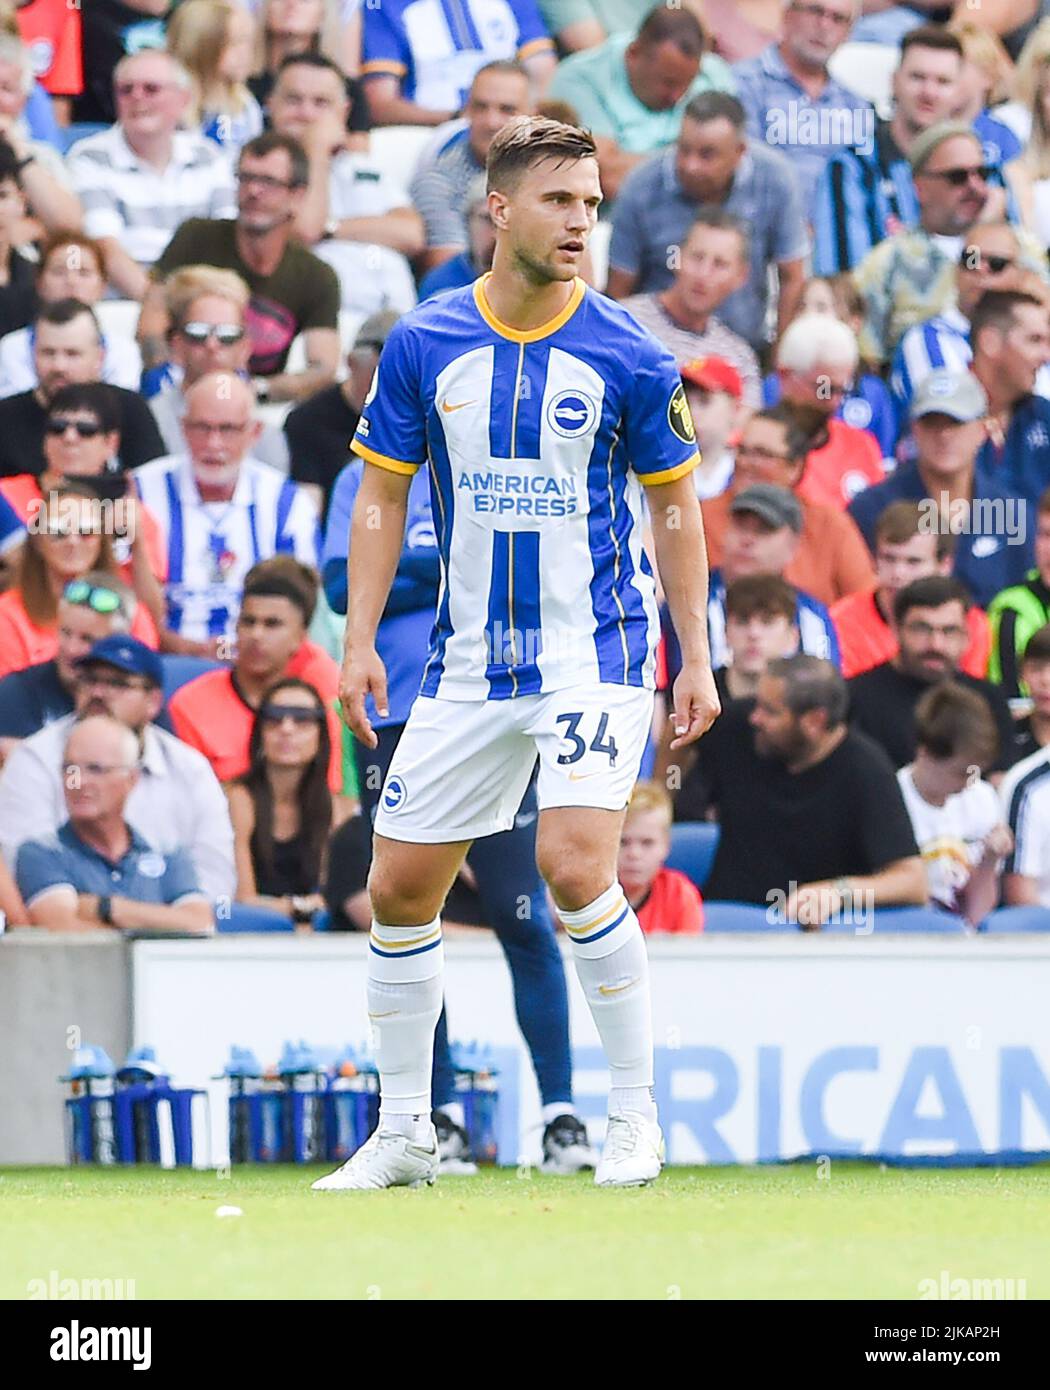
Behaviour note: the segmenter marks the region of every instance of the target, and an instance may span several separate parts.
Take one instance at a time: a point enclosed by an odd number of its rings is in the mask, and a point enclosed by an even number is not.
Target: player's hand
[[[674,736],[669,746],[672,751],[695,741],[707,731],[721,712],[721,705],[711,670],[708,664],[697,664],[683,667],[673,686],[674,708],[672,716]]]
[[[388,714],[387,680],[385,667],[374,646],[364,650],[346,649],[341,672],[339,696],[344,722],[354,735],[368,748],[377,748],[378,738],[366,714],[365,701],[368,694],[372,694],[378,715],[385,718]]]

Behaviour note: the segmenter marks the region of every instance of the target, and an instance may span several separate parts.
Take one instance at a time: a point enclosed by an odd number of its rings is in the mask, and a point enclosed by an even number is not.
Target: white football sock
[[[654,1120],[656,1112],[652,1097],[653,1077],[653,1044],[648,962],[641,927],[618,882],[585,908],[572,912],[558,911],[573,946],[576,970],[610,1066],[610,1114],[629,1108]]]
[[[430,1129],[433,1038],[443,1001],[443,950],[440,916],[429,923],[411,927],[388,926],[373,920],[370,941],[367,993],[369,1015],[380,1082],[380,1127],[393,1130],[415,1140],[425,1139]]]

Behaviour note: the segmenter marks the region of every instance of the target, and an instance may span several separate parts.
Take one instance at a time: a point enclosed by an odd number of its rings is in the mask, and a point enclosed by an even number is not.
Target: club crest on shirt
[[[576,438],[590,431],[596,422],[598,411],[596,403],[585,393],[571,389],[562,391],[553,397],[547,407],[547,419],[550,426],[556,433],[565,438]]]
[[[695,442],[695,431],[683,385],[679,383],[670,397],[667,414],[670,427],[675,436],[682,442],[688,444]]]

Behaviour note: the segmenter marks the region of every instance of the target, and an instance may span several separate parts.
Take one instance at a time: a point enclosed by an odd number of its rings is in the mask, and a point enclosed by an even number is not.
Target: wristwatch
[[[108,925],[114,925],[112,917],[112,899],[110,895],[99,895],[97,911],[98,917],[101,922]]]
[[[252,383],[255,393],[257,402],[261,404],[266,404],[269,400],[269,383],[267,379],[262,377],[255,377]]]
[[[312,921],[315,912],[305,897],[295,895],[291,897],[293,923],[307,923]]]

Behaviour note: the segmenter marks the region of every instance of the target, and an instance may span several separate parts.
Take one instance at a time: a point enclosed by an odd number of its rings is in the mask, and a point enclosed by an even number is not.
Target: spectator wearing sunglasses
[[[336,793],[342,786],[340,723],[333,710],[338,693],[339,670],[333,659],[306,636],[317,603],[318,573],[285,555],[261,562],[248,573],[236,627],[236,653],[231,665],[204,673],[180,688],[172,697],[169,709],[173,727],[181,739],[204,755],[223,784],[243,775],[249,767],[252,724],[267,689],[283,677],[307,681],[321,696],[330,713],[329,730],[333,756],[330,768],[330,784]]]
[[[88,716],[71,729],[64,749],[65,807],[68,817],[54,836],[22,843],[17,856],[17,877],[26,898],[31,924],[57,930],[109,927],[118,930],[155,930],[204,935],[215,929],[212,908],[200,887],[191,860],[183,848],[162,853],[131,826],[126,816],[129,799],[141,777],[139,743],[132,730],[109,715]]]
[[[893,358],[889,382],[901,425],[907,421],[914,395],[931,371],[941,368],[959,372],[968,371],[972,360],[971,317],[978,302],[988,290],[1017,290],[1039,266],[1030,259],[1030,242],[1024,250],[1015,227],[1003,221],[982,222],[969,230],[954,269],[954,294],[941,311],[910,327],[902,336]],[[1050,369],[1043,367],[1038,374],[1035,393],[1050,397]]]
[[[48,237],[41,248],[35,284],[38,305],[73,299],[92,307],[101,300],[106,290],[105,257],[100,243],[78,233],[59,231]],[[0,341],[0,399],[31,390],[39,384],[34,357],[34,332],[30,326],[6,334]],[[140,389],[141,357],[136,344],[127,338],[102,334],[103,354],[100,380],[136,392]]]
[[[191,77],[169,54],[149,49],[122,58],[114,72],[117,122],[107,130],[76,143],[66,157],[73,182],[84,209],[84,231],[100,240],[106,253],[108,278],[125,297],[141,301],[149,285],[148,272],[181,224],[190,217],[232,218],[236,201],[229,163],[222,150],[198,132],[178,129],[191,103]]]
[[[305,564],[316,565],[319,539],[317,509],[293,481],[254,457],[253,448],[261,427],[254,417],[254,399],[250,385],[230,374],[212,373],[198,379],[186,394],[185,432],[188,451],[156,461],[136,472],[140,497],[156,513],[166,540],[168,557],[166,650],[226,658],[233,637],[245,578],[252,566],[276,554],[290,554]]]
[[[147,373],[145,392],[169,454],[184,453],[187,447],[182,425],[186,407],[186,391],[201,377],[211,372],[233,372],[247,380],[251,346],[246,323],[249,306],[249,290],[242,278],[233,271],[204,265],[188,266],[174,272],[165,283],[164,290],[169,323],[167,363]],[[256,457],[287,472],[289,454],[282,432],[274,426],[265,426],[255,447]]]
[[[318,692],[305,681],[284,677],[265,691],[251,725],[248,770],[226,788],[234,830],[238,901],[279,911],[304,926],[326,905],[320,891],[330,831],[345,818],[345,810],[337,811],[327,777],[333,753],[329,715]]]
[[[74,713],[49,724],[13,749],[0,776],[0,849],[9,866],[14,868],[20,844],[56,834],[67,817],[65,786],[66,744],[77,721],[96,715],[110,715],[135,733],[142,776],[136,782],[127,801],[126,817],[131,827],[160,854],[188,850],[200,885],[210,899],[230,901],[235,887],[233,836],[226,799],[205,758],[156,723],[163,702],[161,657],[130,636],[115,634],[96,642],[78,662]]]
[[[58,604],[68,584],[93,570],[118,576],[111,538],[107,531],[98,498],[81,483],[67,483],[42,501],[35,514],[22,551],[15,585],[0,597],[0,677],[55,657],[58,644]],[[138,605],[131,631],[155,648],[158,641],[156,626],[146,606]]]
[[[919,224],[919,199],[911,162],[917,142],[933,127],[951,120],[958,101],[964,53],[958,36],[937,25],[921,25],[902,39],[900,62],[893,78],[893,111],[890,120],[876,120],[865,136],[829,161],[817,185],[810,211],[814,232],[813,273],[820,275],[833,275],[857,267],[874,247],[903,229]],[[972,125],[981,151],[975,161],[967,155],[967,165],[987,167],[985,186],[994,185],[1001,204],[1004,199],[1002,170],[988,159],[983,146],[982,119]],[[999,216],[1008,210],[1000,205]]]
[[[113,634],[128,635],[137,610],[137,600],[133,592],[120,580],[102,571],[90,571],[81,578],[70,581],[58,602],[57,645],[54,657],[0,678],[0,765],[18,742],[31,736],[50,723],[74,712],[77,675],[76,663],[98,641]]]
[[[158,626],[163,624],[163,587],[167,564],[164,542],[156,518],[139,501],[130,478],[119,466],[120,418],[116,394],[105,384],[88,382],[61,387],[48,406],[44,442],[45,471],[38,478],[31,473],[0,481],[0,488],[26,524],[31,524],[43,497],[71,482],[84,485],[101,500],[114,504],[104,517],[119,575],[146,606]]]
[[[167,313],[162,280],[174,271],[188,265],[207,264],[235,271],[249,287],[251,298],[247,324],[252,345],[249,363],[259,401],[303,401],[333,382],[339,360],[338,316],[341,290],[336,272],[296,241],[295,223],[308,191],[309,160],[297,140],[270,130],[243,146],[237,168],[237,219],[192,217],[180,226],[154,267],[138,328],[138,338],[148,365],[154,365],[166,356]],[[307,365],[297,372],[285,371],[292,340],[302,334]]]
[[[869,361],[889,363],[905,331],[948,305],[955,289],[955,270],[972,227],[990,216],[1001,217],[1001,192],[993,202],[989,181],[994,171],[985,162],[980,138],[962,122],[945,122],[923,132],[912,145],[909,158],[919,210],[917,225],[901,230],[872,249],[854,271],[854,279],[867,305],[860,347]]]
[[[101,332],[92,307],[77,300],[66,299],[42,305],[35,318],[32,335],[33,362],[37,385],[0,402],[0,478],[29,473],[40,474],[45,466],[43,448],[48,405],[59,388],[74,383],[100,382],[103,372],[105,353]],[[129,470],[163,454],[163,443],[147,403],[134,391],[111,385],[119,411],[120,461]]]

